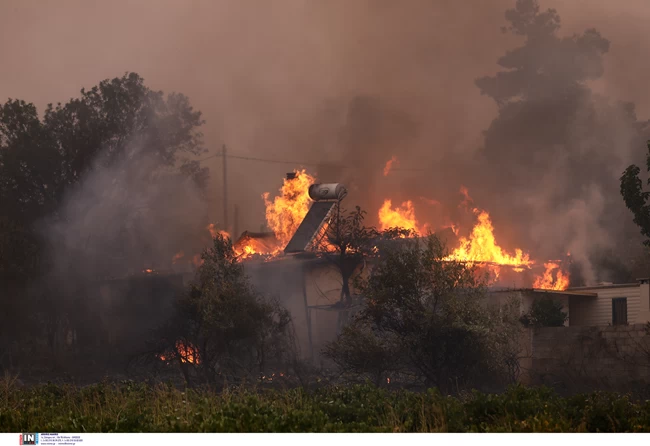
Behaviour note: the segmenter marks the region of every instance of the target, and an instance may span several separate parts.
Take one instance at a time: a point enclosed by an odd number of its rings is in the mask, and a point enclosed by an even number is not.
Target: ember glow
[[[388,176],[390,172],[394,165],[398,165],[400,163],[399,162],[396,156],[391,156],[393,157],[389,160],[388,160],[384,168],[383,172],[384,176]]]
[[[183,258],[185,255],[183,251],[180,251],[173,256],[172,260],[172,264],[176,264],[179,260]]]
[[[542,275],[537,277],[533,285],[533,288],[562,291],[568,288],[569,284],[569,278],[567,274],[563,272],[560,268],[559,262],[548,262],[544,263],[545,271]]]
[[[189,343],[185,343],[181,341],[177,341],[175,345],[175,349],[176,351],[169,355],[159,355],[159,359],[166,361],[170,361],[175,358],[179,358],[183,363],[200,364],[200,358],[197,350],[194,346]]]
[[[275,197],[273,201],[269,201],[269,193],[264,193],[263,197],[266,208],[266,215],[267,225],[274,233],[280,247],[278,250],[284,248],[288,243],[294,234],[309,210],[311,202],[308,193],[309,186],[314,184],[315,179],[304,170],[294,170],[296,175],[294,179],[284,179],[283,185],[280,190],[280,195]]]

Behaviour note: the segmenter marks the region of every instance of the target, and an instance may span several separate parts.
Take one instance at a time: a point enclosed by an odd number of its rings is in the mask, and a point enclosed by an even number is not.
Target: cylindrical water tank
[[[309,187],[309,195],[311,199],[315,201],[328,200],[341,200],[347,195],[347,191],[344,185],[337,183],[328,183],[324,184],[314,184]]]

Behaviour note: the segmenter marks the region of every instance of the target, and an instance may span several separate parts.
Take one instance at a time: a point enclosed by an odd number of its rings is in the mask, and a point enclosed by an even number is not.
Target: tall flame
[[[309,210],[310,204],[310,200],[308,192],[309,186],[314,183],[315,179],[304,170],[294,170],[296,176],[292,179],[284,179],[283,185],[280,190],[280,195],[270,202],[268,192],[264,193],[263,197],[266,208],[266,218],[268,227],[273,231],[281,249],[286,246],[294,234]]]
[[[485,262],[494,263],[500,265],[508,265],[518,267],[529,266],[535,263],[530,260],[529,255],[524,253],[521,249],[516,249],[514,255],[509,254],[502,249],[497,243],[493,231],[494,229],[488,212],[478,209],[474,209],[475,214],[477,214],[478,221],[468,239],[460,236],[460,247],[454,250],[448,259],[472,262]]]
[[[386,230],[390,228],[400,228],[417,231],[418,223],[415,216],[415,210],[413,204],[410,200],[405,202],[399,207],[392,208],[392,200],[386,199],[379,211],[380,230]]]
[[[398,165],[399,163],[398,159],[396,156],[392,156],[392,158],[386,162],[383,172],[384,176],[388,176],[390,172],[393,167],[393,165]]]
[[[548,262],[544,263],[545,271],[542,275],[537,277],[532,288],[551,290],[556,290],[561,291],[567,289],[569,285],[569,277],[560,267],[559,262]],[[555,278],[553,276],[555,269],[557,272]]]

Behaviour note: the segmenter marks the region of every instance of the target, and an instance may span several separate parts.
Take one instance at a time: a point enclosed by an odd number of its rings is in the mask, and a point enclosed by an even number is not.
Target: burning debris
[[[256,233],[245,231],[234,245],[234,250],[243,260],[255,255],[272,255],[279,252],[283,248],[279,244],[274,232]]]

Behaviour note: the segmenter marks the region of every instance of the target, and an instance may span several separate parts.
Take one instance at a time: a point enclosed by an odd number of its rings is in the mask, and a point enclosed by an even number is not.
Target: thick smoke
[[[515,0],[457,2],[421,0],[398,2],[382,0],[248,3],[240,0],[181,2],[142,1],[136,6],[118,1],[91,6],[81,0],[52,5],[19,0],[0,13],[0,28],[17,39],[0,39],[0,50],[13,62],[0,72],[0,95],[25,98],[41,105],[74,96],[81,85],[94,85],[98,80],[128,71],[140,72],[152,88],[186,93],[208,122],[204,129],[207,145],[215,152],[225,142],[234,155],[298,162],[285,164],[231,159],[228,164],[229,202],[239,206],[239,229],[257,230],[264,219],[262,191],[277,191],[284,173],[306,161],[338,166],[304,166],[324,181],[345,181],[352,192],[345,201],[365,207],[373,224],[382,198],[414,201],[418,218],[434,225],[461,218],[459,186],[467,185],[476,205],[491,212],[500,244],[511,250],[519,246],[541,261],[571,252],[586,281],[607,280],[610,271],[589,260],[602,250],[627,251],[638,244],[639,235],[619,195],[617,180],[627,163],[643,161],[645,130],[636,128],[634,113],[617,100],[634,101],[641,120],[650,113],[650,94],[646,86],[648,41],[645,37],[650,15],[646,0],[589,1],[540,0],[540,13],[555,7],[562,19],[558,37],[582,36],[584,45],[596,48],[606,43],[585,30],[595,27],[609,44],[606,52],[580,53],[577,68],[567,45],[528,47],[529,66],[551,62],[557,73],[571,77],[586,66],[590,75],[578,80],[581,88],[571,93],[561,89],[562,83],[548,83],[528,108],[502,108],[476,85],[474,80],[506,70],[495,62],[509,51],[526,45],[526,37],[499,32],[508,23],[503,13],[517,4]],[[222,222],[221,163],[218,157],[206,161],[212,173],[207,211],[211,222]],[[384,178],[382,167],[395,154],[402,169]],[[523,70],[522,83],[539,86],[534,70]],[[170,255],[166,237],[160,237],[157,256]],[[183,230],[195,230],[192,221]]]
[[[48,242],[54,276],[80,282],[123,277],[149,269],[168,273],[171,266],[177,272],[186,272],[190,267],[193,254],[199,253],[208,240],[206,203],[201,191],[192,180],[176,172],[162,169],[155,157],[140,152],[135,144],[126,155],[109,167],[96,165],[66,197],[55,222],[46,221],[41,224],[41,229]]]

